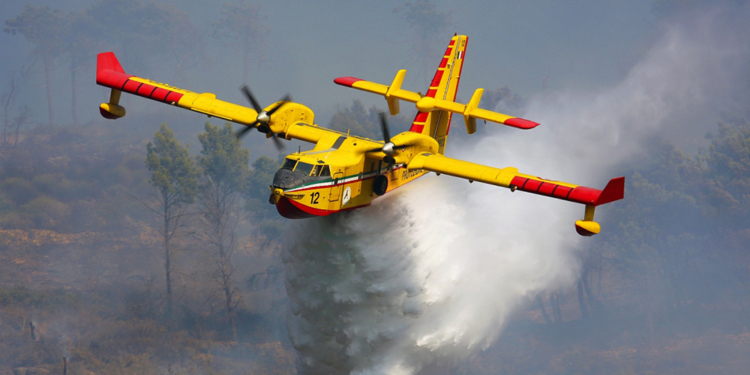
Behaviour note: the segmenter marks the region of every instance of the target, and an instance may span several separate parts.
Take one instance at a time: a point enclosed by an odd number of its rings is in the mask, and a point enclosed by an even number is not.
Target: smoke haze
[[[414,374],[430,364],[460,361],[492,345],[512,314],[542,292],[570,288],[577,278],[579,250],[586,245],[574,232],[573,222],[583,217],[582,207],[480,184],[469,185],[466,181],[431,175],[376,201],[371,208],[333,217],[297,222],[285,256],[288,293],[292,301],[290,335],[301,356],[303,373]],[[543,123],[538,129],[525,132],[488,125],[483,139],[462,139],[449,147],[449,155],[492,166],[517,166],[521,172],[602,188],[623,163],[638,160],[647,142],[655,137],[673,135],[678,142],[713,129],[713,121],[724,111],[747,99],[750,28],[750,7],[703,8],[664,25],[656,42],[629,71],[621,82],[601,90],[549,92],[533,96],[524,117]],[[598,211],[597,220],[606,219],[607,205]],[[464,130],[454,121],[453,133]],[[701,145],[687,144],[694,149]]]

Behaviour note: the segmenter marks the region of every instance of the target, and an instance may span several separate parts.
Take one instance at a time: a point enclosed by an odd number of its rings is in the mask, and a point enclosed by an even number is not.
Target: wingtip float
[[[600,225],[594,221],[595,207],[624,198],[624,177],[612,179],[603,190],[550,180],[520,173],[515,167],[496,168],[447,157],[444,153],[453,113],[462,115],[469,135],[475,132],[477,119],[522,129],[532,129],[540,123],[479,108],[483,89],[476,89],[466,105],[455,101],[462,70],[468,36],[456,35],[452,39],[425,94],[402,89],[406,70],[399,71],[389,86],[352,77],[340,77],[333,80],[337,84],[380,95],[385,98],[391,115],[400,113],[400,102],[414,103],[418,111],[408,131],[391,137],[384,115],[381,126],[384,140],[374,140],[335,131],[314,125],[314,113],[304,105],[292,102],[290,96],[262,109],[249,90],[243,87],[243,92],[252,104],[251,108],[219,100],[211,93],[195,93],[125,73],[112,52],[98,54],[96,83],[111,89],[109,102],[100,104],[100,112],[106,119],[118,119],[127,113],[119,103],[121,93],[126,92],[246,126],[236,134],[241,137],[253,128],[273,138],[280,149],[280,139],[296,139],[316,144],[312,150],[296,152],[285,157],[284,163],[273,179],[269,201],[276,206],[279,213],[286,218],[301,218],[326,215],[369,206],[373,200],[430,172],[449,175],[465,179],[583,204],[585,208],[584,218],[575,222],[576,232],[588,237],[601,231]]]

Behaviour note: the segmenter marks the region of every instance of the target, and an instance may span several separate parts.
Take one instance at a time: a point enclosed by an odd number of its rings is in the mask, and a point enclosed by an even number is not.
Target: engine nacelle
[[[99,108],[100,109],[100,113],[104,118],[111,119],[116,119],[125,116],[126,112],[125,108],[117,104],[107,103],[102,103]]]

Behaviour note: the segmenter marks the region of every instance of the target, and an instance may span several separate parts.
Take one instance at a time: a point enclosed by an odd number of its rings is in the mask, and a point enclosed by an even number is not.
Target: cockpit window
[[[328,165],[324,165],[319,175],[320,176],[324,176],[328,177],[331,176],[330,169]]]
[[[306,163],[302,162],[298,162],[296,167],[294,171],[299,172],[305,175],[309,176],[311,171],[312,171],[314,166],[311,164]]]
[[[330,176],[330,169],[328,165],[315,165],[314,170],[313,168],[312,176]]]
[[[296,160],[288,159],[286,159],[282,167],[282,169],[284,169],[293,170],[295,165],[297,162]]]

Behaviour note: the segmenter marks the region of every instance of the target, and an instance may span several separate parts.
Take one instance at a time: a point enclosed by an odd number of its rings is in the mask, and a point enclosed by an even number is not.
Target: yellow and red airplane
[[[410,129],[391,138],[384,115],[381,116],[383,140],[368,139],[320,127],[314,124],[314,113],[306,106],[293,102],[287,97],[265,108],[261,107],[245,85],[241,89],[252,105],[251,108],[216,99],[214,94],[192,92],[125,73],[114,54],[109,52],[99,54],[97,64],[97,83],[111,89],[109,102],[100,105],[100,112],[105,118],[114,119],[125,116],[125,110],[119,103],[121,93],[126,92],[246,126],[237,133],[238,137],[255,128],[280,145],[279,137],[289,140],[296,139],[316,144],[312,150],[289,154],[272,181],[270,201],[284,218],[322,216],[368,206],[373,200],[430,172],[434,172],[508,188],[583,204],[585,208],[584,219],[575,222],[576,231],[585,237],[600,233],[600,225],[594,221],[594,207],[624,198],[624,177],[614,178],[601,190],[519,173],[515,167],[495,168],[443,156],[453,113],[463,116],[468,134],[475,133],[477,118],[522,129],[532,129],[540,124],[531,121],[478,108],[483,92],[481,88],[476,90],[467,104],[455,103],[468,37],[456,34],[450,41],[426,94],[401,89],[406,71],[401,69],[389,86],[350,77],[335,78],[334,83],[384,96],[392,116],[398,114],[400,101],[415,103],[418,111]]]

